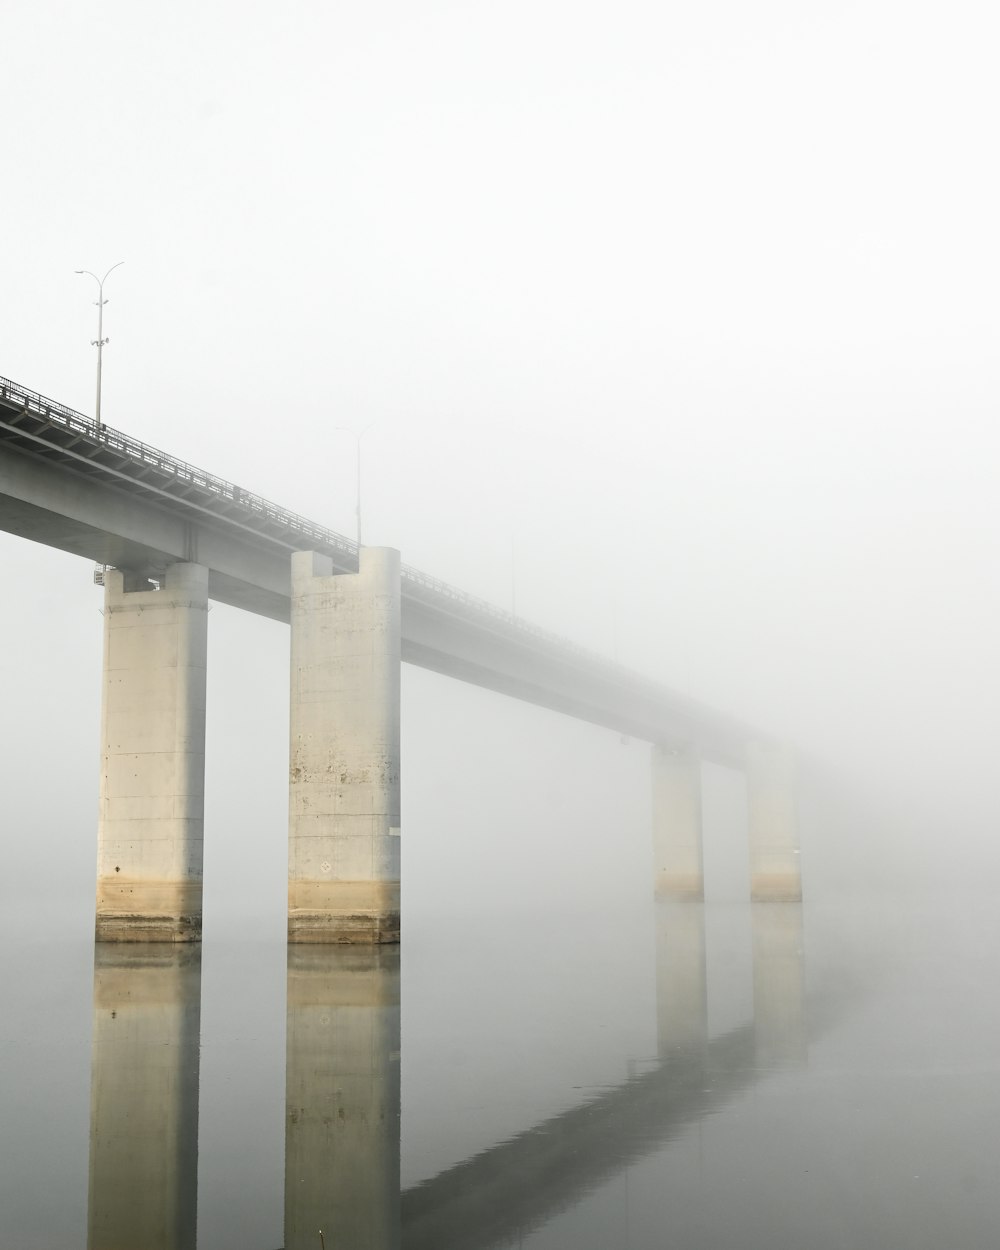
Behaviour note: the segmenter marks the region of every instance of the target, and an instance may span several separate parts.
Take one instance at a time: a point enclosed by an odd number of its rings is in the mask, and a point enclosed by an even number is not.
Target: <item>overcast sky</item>
[[[168,6],[7,1],[0,111],[5,191],[0,217],[0,374],[88,413],[94,404],[95,286],[72,271],[126,263],[108,279],[103,417],[109,423],[347,533],[353,532],[353,439],[337,427],[363,428],[365,541],[400,547],[404,559],[699,697],[783,733],[837,767],[954,801],[957,825],[995,826],[998,597],[996,476],[1000,260],[995,7],[986,3],[565,3],[178,3]],[[0,671],[10,715],[3,730],[11,775],[42,781],[38,751],[67,755],[87,824],[95,810],[100,619],[86,564],[0,538],[8,644]],[[248,755],[274,761],[268,801],[279,824],[284,781],[282,630],[216,608],[216,743],[226,743],[263,706],[254,740],[215,755],[217,791],[233,802]],[[452,725],[443,747],[493,777],[612,749],[509,708],[494,713],[510,741],[489,737],[496,701],[411,674],[408,721]],[[409,796],[427,823],[433,795],[452,794],[445,763],[414,738],[408,758]],[[615,743],[615,784],[640,785],[645,764]],[[448,819],[458,829],[483,823],[472,794]],[[7,823],[29,818],[7,793]],[[78,830],[92,863],[91,827]]]

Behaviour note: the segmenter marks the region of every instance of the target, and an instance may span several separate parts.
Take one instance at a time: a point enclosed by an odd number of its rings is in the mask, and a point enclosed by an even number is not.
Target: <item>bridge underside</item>
[[[291,532],[244,509],[238,501],[177,496],[147,478],[139,480],[87,457],[75,448],[52,450],[43,437],[0,422],[0,530],[159,582],[169,566],[179,562],[195,562],[209,569],[209,598],[285,623],[290,620],[290,561],[293,551],[314,549],[331,559],[334,573],[356,572],[358,557],[350,545],[323,545],[315,536]],[[732,720],[611,663],[573,647],[500,613],[470,609],[468,601],[427,587],[404,571],[401,600],[403,661],[650,742],[693,744],[703,757],[740,768],[750,731]]]
[[[191,941],[200,937],[204,786],[204,729],[208,599],[291,624],[289,939],[296,942],[399,942],[399,667],[402,660],[654,744],[652,804],[658,893],[694,900],[703,897],[700,787],[702,758],[747,769],[753,897],[777,900],[801,897],[790,759],[744,725],[399,563],[399,552],[369,547],[359,550],[350,541],[243,489],[0,380],[0,529],[105,566],[105,642],[97,933],[106,941]]]

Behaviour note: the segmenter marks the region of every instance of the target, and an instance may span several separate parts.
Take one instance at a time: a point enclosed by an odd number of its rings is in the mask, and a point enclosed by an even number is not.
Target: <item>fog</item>
[[[991,885],[997,870],[997,621],[998,176],[993,158],[997,18],[989,5],[838,4],[464,3],[79,5],[16,0],[6,6],[0,112],[7,189],[1,218],[0,374],[82,411],[93,412],[95,287],[73,270],[117,268],[105,288],[104,421],[351,536],[354,523],[354,431],[362,428],[364,542],[398,547],[407,562],[792,742],[803,756],[803,872],[806,895]],[[403,695],[404,908],[408,918],[535,905],[556,893],[582,910],[649,892],[647,746],[408,668]],[[3,536],[0,754],[4,908],[70,907],[84,930],[92,919],[102,603],[86,562]],[[279,908],[285,887],[288,629],[217,605],[210,618],[205,934],[231,913]],[[740,778],[706,769],[709,892],[738,894],[746,874]]]

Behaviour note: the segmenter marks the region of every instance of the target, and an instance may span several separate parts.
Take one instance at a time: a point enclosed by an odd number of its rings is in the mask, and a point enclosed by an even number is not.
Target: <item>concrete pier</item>
[[[123,1246],[153,1250],[196,1250],[200,996],[200,946],[137,945],[96,947],[95,961],[87,1250],[122,1250]]]
[[[708,1042],[708,999],[707,994],[705,906],[699,901],[658,900],[655,905],[657,1034],[659,1057],[664,1060],[675,1051],[703,1048]]]
[[[778,901],[798,902],[802,899],[797,815],[796,810],[794,757],[789,749],[774,743],[756,742],[749,743],[746,762],[747,774],[751,894],[752,900],[761,902]]]
[[[701,762],[697,751],[691,746],[666,746],[654,743],[651,757],[654,866],[654,890],[658,897],[701,901],[704,897],[704,883],[701,798]]]
[[[292,558],[289,861],[289,942],[397,943],[400,935],[400,563],[398,551],[381,548],[364,548],[358,574],[333,574],[331,559],[311,552],[295,553]]]
[[[104,668],[96,935],[98,941],[198,941],[201,934],[205,743],[205,713],[208,569],[194,563],[170,565],[162,589],[129,589],[126,575],[117,569],[106,571],[104,609]]]
[[[327,1250],[400,1250],[400,993],[398,948],[288,947],[284,1250],[316,1250],[322,1229]]]

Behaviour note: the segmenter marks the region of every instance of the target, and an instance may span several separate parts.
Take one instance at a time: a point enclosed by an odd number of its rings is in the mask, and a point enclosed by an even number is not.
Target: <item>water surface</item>
[[[981,1247],[996,1243],[1000,1214],[994,1147],[1000,1122],[1000,1009],[991,990],[1000,969],[999,921],[989,912],[918,901],[853,906],[650,905],[609,915],[512,913],[412,925],[400,950],[289,948],[252,924],[208,935],[202,948],[94,946],[81,938],[8,940],[0,985],[0,1245],[14,1249],[287,1250],[338,1248],[622,1248]]]

